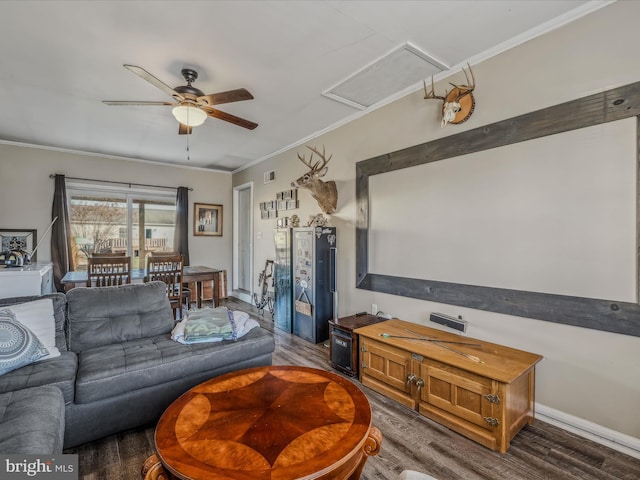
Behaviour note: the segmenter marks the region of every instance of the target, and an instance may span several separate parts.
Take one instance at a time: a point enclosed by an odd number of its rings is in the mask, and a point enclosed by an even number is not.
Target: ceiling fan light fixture
[[[190,105],[178,105],[172,109],[172,113],[178,122],[190,127],[194,127],[202,125],[206,119],[207,115],[204,111],[197,107]]]

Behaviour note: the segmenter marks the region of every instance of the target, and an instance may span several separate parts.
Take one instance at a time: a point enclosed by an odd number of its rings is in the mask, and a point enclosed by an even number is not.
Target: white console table
[[[0,298],[5,298],[21,296],[41,295],[53,292],[53,264],[49,262],[47,263],[37,263],[21,267],[8,267],[0,268]]]

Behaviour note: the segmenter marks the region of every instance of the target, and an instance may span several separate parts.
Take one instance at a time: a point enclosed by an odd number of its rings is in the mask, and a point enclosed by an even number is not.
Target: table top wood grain
[[[247,480],[313,478],[358,478],[367,456],[379,453],[381,434],[371,423],[371,408],[363,392],[351,381],[332,372],[299,366],[270,366],[247,369],[217,377],[193,388],[177,399],[163,414],[156,428],[155,439],[157,455],[163,466],[173,477],[185,479],[215,479],[230,478]]]

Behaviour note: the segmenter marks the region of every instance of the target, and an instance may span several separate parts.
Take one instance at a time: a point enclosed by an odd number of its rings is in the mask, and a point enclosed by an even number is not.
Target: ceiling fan
[[[161,90],[173,98],[175,102],[141,101],[103,101],[105,105],[124,106],[173,106],[172,113],[179,123],[179,134],[192,134],[192,128],[201,125],[209,117],[217,118],[251,130],[255,129],[258,124],[222,111],[213,108],[214,105],[253,99],[253,95],[244,88],[206,95],[191,84],[198,78],[196,70],[185,68],[181,72],[188,85],[172,88],[167,85],[141,67],[133,65],[124,65],[124,67]]]

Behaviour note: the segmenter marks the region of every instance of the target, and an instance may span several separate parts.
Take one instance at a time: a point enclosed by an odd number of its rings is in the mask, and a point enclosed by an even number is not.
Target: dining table
[[[213,303],[216,307],[219,303],[219,290],[215,282],[220,282],[220,275],[225,271],[220,269],[204,266],[183,266],[183,282],[189,284],[195,285],[197,307],[201,309],[203,300],[204,282],[211,282],[213,294]],[[77,270],[79,271],[70,271],[65,274],[61,281],[65,288],[65,292],[77,287],[82,287],[86,286],[87,280],[87,271]],[[131,269],[131,283],[143,283],[146,275],[146,269]]]

